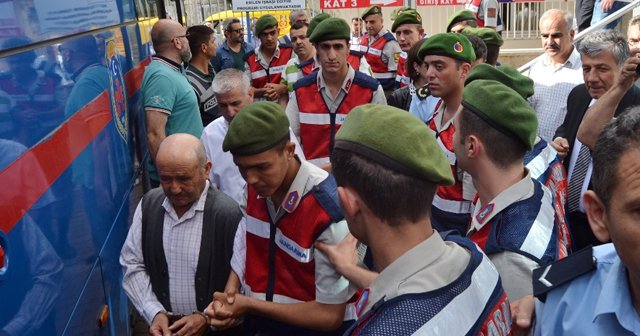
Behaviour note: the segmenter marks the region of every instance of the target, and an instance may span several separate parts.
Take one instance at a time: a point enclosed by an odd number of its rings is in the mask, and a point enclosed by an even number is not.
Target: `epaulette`
[[[279,43],[279,48],[282,49],[288,48],[293,49],[293,45],[289,43]]]
[[[364,54],[358,51],[354,50],[349,50],[349,53],[356,56],[360,58],[364,57]]]
[[[552,290],[579,277],[596,269],[596,261],[593,255],[593,248],[589,246],[549,265],[535,269],[532,274],[533,288],[533,293],[540,301],[545,302],[547,293]]]
[[[317,76],[318,72],[314,72],[296,81],[293,86],[294,90],[304,86],[308,86],[314,84],[317,80]]]
[[[375,78],[372,77],[359,71],[356,71],[355,73],[353,82],[357,84],[375,91],[378,87],[378,85],[380,85],[379,81]]]
[[[390,32],[386,32],[383,36],[387,41],[395,41],[396,39],[394,35]]]

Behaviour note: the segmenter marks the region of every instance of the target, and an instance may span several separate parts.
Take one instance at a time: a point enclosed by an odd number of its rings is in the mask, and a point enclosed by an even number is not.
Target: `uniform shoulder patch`
[[[533,294],[544,303],[546,296],[548,292],[583,275],[596,269],[596,263],[593,254],[593,248],[590,246],[548,265],[535,269],[532,274],[533,288]]]
[[[308,86],[316,83],[317,79],[317,76],[318,72],[314,72],[314,73],[308,75],[296,81],[294,85],[294,90],[304,86]]]
[[[390,32],[388,32],[383,35],[383,37],[388,41],[395,41],[396,39],[394,35]]]
[[[380,84],[378,80],[370,76],[356,70],[353,82],[357,84],[368,88],[373,90],[377,90],[378,86]]]

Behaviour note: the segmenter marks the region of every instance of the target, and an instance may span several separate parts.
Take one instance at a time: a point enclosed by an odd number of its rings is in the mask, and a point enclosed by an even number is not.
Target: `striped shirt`
[[[212,82],[215,75],[215,71],[210,63],[208,66],[209,70],[209,74],[204,74],[197,68],[191,64],[189,64],[186,70],[186,75],[189,82],[195,91],[198,101],[200,112],[203,120],[203,124],[206,125],[217,118],[221,115],[218,109],[218,105],[217,100],[212,89]]]

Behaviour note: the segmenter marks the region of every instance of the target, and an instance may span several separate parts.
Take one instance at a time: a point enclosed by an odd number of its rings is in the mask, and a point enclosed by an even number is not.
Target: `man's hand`
[[[630,55],[623,65],[621,70],[621,74],[618,80],[618,84],[624,92],[627,92],[635,83],[637,79],[637,75],[636,70],[640,63],[640,48],[632,48],[630,51]]]
[[[562,137],[558,137],[553,140],[550,144],[558,153],[560,159],[564,159],[567,155],[569,150],[569,144],[567,139]]]
[[[611,9],[615,0],[603,0],[601,3],[601,10],[606,13],[608,13],[610,9]]]
[[[155,316],[152,321],[149,331],[150,334],[154,336],[171,336],[172,332],[169,328],[169,320],[167,314],[163,312],[158,312]]]
[[[510,304],[513,324],[512,325],[513,336],[523,335],[529,335],[531,331],[532,323],[535,316],[535,299],[533,295],[527,295],[518,300]]]
[[[195,314],[187,315],[175,322],[169,327],[174,336],[196,336],[203,335],[206,330],[208,326],[208,320],[203,316],[197,313],[193,313]]]
[[[321,242],[316,242],[315,247],[327,256],[338,272],[343,275],[348,274],[352,267],[358,267],[358,256],[356,248],[358,241],[354,236],[348,233],[340,243],[336,245],[331,245]]]
[[[241,322],[241,319],[244,314],[243,299],[247,299],[243,295],[237,294],[235,290],[230,290],[225,293],[219,292],[215,292],[213,296],[213,300],[205,310],[205,312],[210,318],[209,324],[219,330],[223,330],[235,326]],[[242,303],[236,303],[236,299],[239,298]]]

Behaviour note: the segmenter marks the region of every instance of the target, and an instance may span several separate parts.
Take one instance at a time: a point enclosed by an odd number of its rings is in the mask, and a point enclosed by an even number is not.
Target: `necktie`
[[[572,177],[569,182],[568,191],[568,213],[578,211],[581,197],[581,190],[584,183],[587,171],[590,163],[591,157],[590,151],[588,147],[582,144],[573,168]]]

